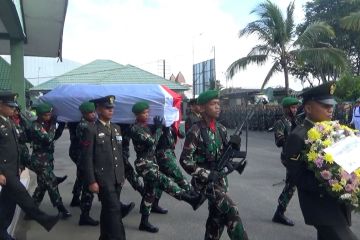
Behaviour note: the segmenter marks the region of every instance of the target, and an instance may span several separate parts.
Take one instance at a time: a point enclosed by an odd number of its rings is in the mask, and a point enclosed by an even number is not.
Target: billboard
[[[216,76],[215,71],[215,59],[213,58],[193,65],[193,95],[196,96],[214,87],[215,85]]]

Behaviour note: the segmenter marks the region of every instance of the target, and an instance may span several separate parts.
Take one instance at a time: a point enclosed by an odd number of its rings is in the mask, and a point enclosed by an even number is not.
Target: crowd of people
[[[272,131],[274,126],[275,122],[280,119],[283,114],[283,112],[281,104],[274,104],[270,103],[266,105],[257,105],[251,104],[247,106],[240,105],[234,106],[222,106],[221,115],[220,113],[219,121],[225,126],[230,129],[234,129],[244,120],[246,115],[250,110],[255,109],[255,112],[252,118],[249,122],[249,129],[255,131]],[[339,103],[335,106],[334,111],[333,119],[338,120],[342,124],[343,124],[355,127],[356,126],[352,123],[353,109],[360,104],[360,99],[354,104],[346,102]],[[299,112],[296,114],[300,115],[304,112]]]
[[[250,129],[263,131],[270,130],[274,131],[276,145],[281,148],[281,160],[287,170],[285,187],[278,200],[278,204],[273,218],[274,222],[290,226],[295,225],[285,214],[287,206],[297,188],[301,207],[306,223],[315,227],[318,233],[318,239],[357,240],[356,236],[349,229],[351,212],[348,207],[337,201],[320,186],[313,173],[307,169],[303,161],[306,132],[316,122],[329,120],[333,117],[347,124],[357,125],[356,117],[360,114],[360,98],[354,110],[347,106],[338,105],[334,114],[333,86],[329,83],[306,91],[302,95],[302,113],[298,112],[299,100],[289,97],[283,99],[281,105],[255,105],[251,107],[221,108],[219,92],[214,90],[206,91],[190,101],[190,111],[186,119],[184,132],[176,123],[166,127],[161,116],[154,117],[152,126],[148,124],[151,108],[147,102],[135,102],[131,110],[137,120],[132,124],[113,123],[112,118],[114,111],[115,96],[106,96],[84,102],[78,107],[83,117],[77,122],[58,122],[53,113],[53,106],[47,103],[39,104],[36,108],[37,119],[31,122],[21,112],[16,100],[16,94],[8,92],[0,92],[0,184],[2,188],[0,195],[0,240],[13,240],[6,231],[13,217],[16,204],[24,210],[27,219],[34,219],[49,232],[59,220],[71,217],[70,213],[64,206],[58,186],[67,178],[54,175],[54,155],[55,143],[67,125],[70,133],[69,156],[77,167],[76,175],[71,206],[81,208],[79,225],[100,226],[100,240],[126,240],[126,231],[121,220],[134,208],[134,203],[125,204],[120,201],[121,190],[126,179],[142,198],[140,209],[141,219],[138,230],[156,233],[160,229],[150,222],[151,212],[166,214],[167,210],[158,205],[163,192],[180,201],[186,202],[195,211],[207,200],[209,210],[204,240],[219,240],[226,226],[230,240],[249,240],[248,234],[244,227],[236,204],[229,195],[227,173],[224,169],[219,169],[217,164],[226,148],[231,147],[235,152],[240,150],[240,138],[235,135],[228,137],[226,127],[233,128],[244,120],[249,111],[255,111],[250,121]],[[20,173],[26,167],[37,175],[37,187],[31,197],[19,179]],[[60,215],[50,216],[40,210],[39,205],[47,191],[53,206],[58,209]],[[93,219],[90,214],[94,194],[98,195],[101,205],[100,221]],[[245,169],[246,161],[237,162],[232,159],[228,163],[227,167],[241,174]],[[178,138],[185,138],[184,146],[179,157],[180,166],[176,163],[175,146]],[[131,139],[137,156],[133,166],[129,161],[129,152]],[[183,173],[179,166],[191,177],[191,182]]]

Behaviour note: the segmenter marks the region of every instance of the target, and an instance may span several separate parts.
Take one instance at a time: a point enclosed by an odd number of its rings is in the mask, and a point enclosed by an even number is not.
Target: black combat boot
[[[194,191],[189,191],[187,192],[183,192],[180,196],[180,200],[182,200],[186,202],[192,206],[193,210],[197,210],[203,203],[206,199],[206,196],[202,194],[200,194]]]
[[[85,226],[83,225],[91,226],[95,226],[99,225],[99,221],[97,221],[90,217],[89,212],[85,211],[87,212],[82,212],[80,216],[79,223],[80,226]]]
[[[72,216],[70,212],[66,209],[62,203],[58,205],[57,208],[59,212],[62,216],[63,220],[64,219],[68,218]]]
[[[72,202],[71,200],[70,206],[73,207],[79,207],[80,205],[80,196],[76,195],[73,195]]]
[[[67,179],[67,175],[66,175],[62,177],[56,177],[56,181],[58,185],[65,181]]]
[[[159,206],[159,200],[161,199],[156,198],[153,203],[152,205],[151,212],[157,213],[160,214],[167,214],[168,212],[168,210]]]
[[[293,221],[288,218],[284,215],[285,209],[284,209],[281,207],[279,205],[273,217],[272,221],[278,223],[289,226],[293,226],[295,225]]]
[[[144,231],[146,231],[152,233],[156,233],[160,230],[158,228],[154,226],[148,221],[149,215],[142,215],[141,222],[139,226],[139,230]]]
[[[130,204],[124,204],[121,202],[120,201],[121,207],[122,218],[125,218],[131,211],[135,206],[135,203],[133,202],[128,203]]]

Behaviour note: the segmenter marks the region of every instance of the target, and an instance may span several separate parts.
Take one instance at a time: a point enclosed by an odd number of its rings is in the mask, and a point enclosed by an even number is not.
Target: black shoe
[[[159,199],[155,199],[155,200],[152,205],[151,212],[161,214],[167,214],[168,212],[168,210],[159,206]]]
[[[152,233],[156,233],[160,230],[158,228],[149,223],[148,219],[149,217],[149,215],[142,215],[141,222],[139,226],[139,230],[144,231],[146,231]]]
[[[56,180],[58,185],[65,181],[67,179],[67,175],[66,175],[62,177],[56,177]]]
[[[61,214],[63,219],[66,219],[72,216],[70,212],[65,208],[63,204],[61,204],[57,207],[60,214]]]
[[[132,210],[135,206],[135,203],[133,202],[128,203],[130,204],[125,204],[121,203],[121,208],[122,218],[125,218]]]
[[[90,226],[95,226],[99,225],[99,221],[97,221],[90,217],[89,214],[82,214],[80,215],[79,224],[81,226],[87,225]]]
[[[46,218],[46,219],[42,225],[48,232],[56,225],[60,218],[60,214],[59,214],[55,216],[50,216]]]
[[[272,221],[276,223],[278,223],[289,226],[293,226],[295,225],[294,222],[285,216],[284,213],[279,212],[281,211],[276,211],[273,217]]]
[[[79,196],[76,196],[74,195],[70,204],[71,207],[79,207],[80,205],[80,200]]]
[[[181,196],[180,200],[182,200],[190,204],[192,207],[194,211],[198,209],[204,202],[207,199],[205,195],[203,194],[198,193],[194,191],[190,191],[192,192],[184,192]]]

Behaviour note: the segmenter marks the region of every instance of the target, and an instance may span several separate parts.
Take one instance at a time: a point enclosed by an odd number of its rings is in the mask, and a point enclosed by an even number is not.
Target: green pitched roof
[[[0,58],[0,90],[9,90],[11,89],[10,78],[10,70],[11,66],[10,65],[6,60],[1,57]],[[27,90],[34,86],[26,79],[24,77],[25,82],[25,86],[26,90]]]
[[[150,84],[148,83],[165,85],[173,90],[181,91],[188,90],[188,88],[172,81],[167,80],[161,77],[136,67],[131,65],[122,65],[110,60],[96,60],[94,61],[54,78],[31,89],[32,90],[51,90],[60,85],[65,84]]]

